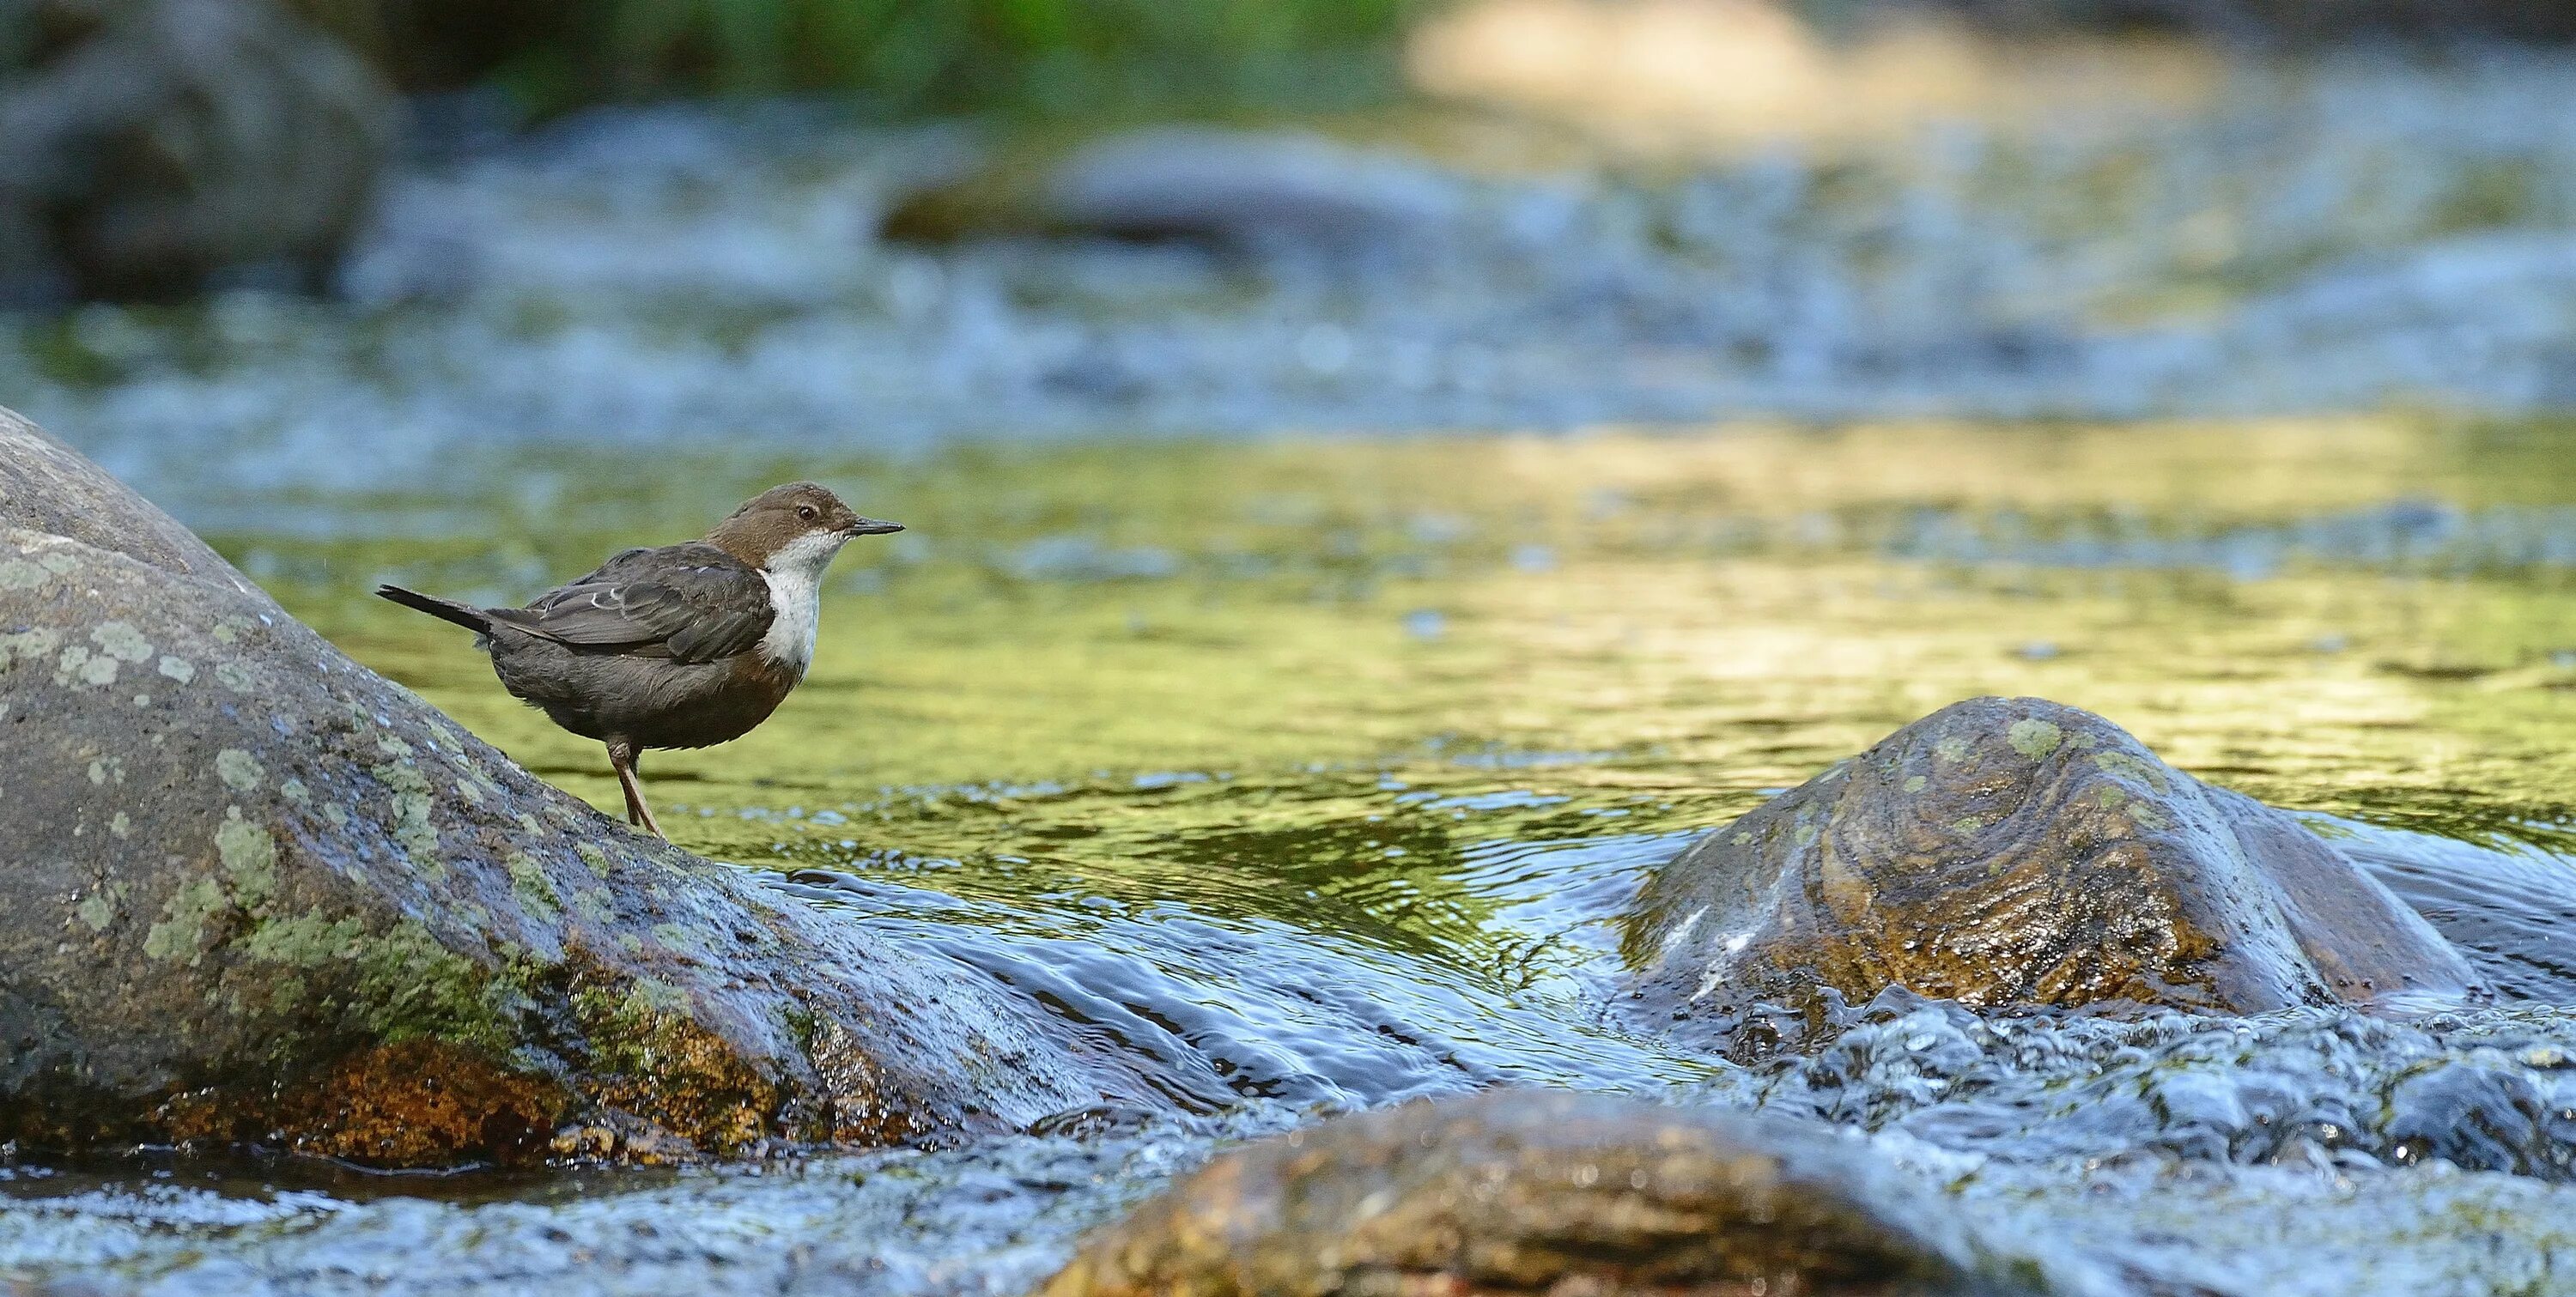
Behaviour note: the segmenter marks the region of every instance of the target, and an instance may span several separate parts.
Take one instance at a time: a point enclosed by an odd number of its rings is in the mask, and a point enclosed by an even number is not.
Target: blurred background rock
[[[227,283],[309,289],[322,286],[365,207],[395,137],[398,107],[389,87],[339,43],[275,8],[242,0],[5,0],[0,15],[0,301],[54,297],[171,298]]]

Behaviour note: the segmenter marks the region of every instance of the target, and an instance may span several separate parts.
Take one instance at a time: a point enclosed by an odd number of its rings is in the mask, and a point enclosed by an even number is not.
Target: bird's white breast
[[[759,647],[770,661],[789,667],[801,676],[812,660],[819,624],[819,598],[821,577],[846,538],[833,533],[815,533],[790,542],[774,555],[760,573],[770,590],[773,620]]]

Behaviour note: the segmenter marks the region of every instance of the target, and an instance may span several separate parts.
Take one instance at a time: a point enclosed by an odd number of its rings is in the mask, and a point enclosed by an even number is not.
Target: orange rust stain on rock
[[[291,1094],[282,1108],[282,1127],[296,1150],[385,1167],[448,1165],[472,1159],[514,1164],[540,1160],[570,1097],[549,1080],[506,1072],[479,1055],[435,1041],[417,1040],[371,1049],[349,1057],[314,1082]]]
[[[388,1169],[452,1166],[469,1162],[528,1164],[542,1159],[555,1126],[570,1106],[571,1096],[550,1079],[507,1071],[477,1052],[429,1039],[363,1049],[299,1082],[280,1087],[261,1084],[211,1086],[184,1091],[162,1101],[143,1124],[150,1132],[175,1143],[207,1146],[280,1140],[295,1150]]]

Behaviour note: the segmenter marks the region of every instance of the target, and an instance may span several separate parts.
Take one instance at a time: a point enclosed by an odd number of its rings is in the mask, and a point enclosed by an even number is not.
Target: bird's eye
[[[818,512],[812,505],[799,505],[796,510],[800,519],[810,522],[818,518]]]

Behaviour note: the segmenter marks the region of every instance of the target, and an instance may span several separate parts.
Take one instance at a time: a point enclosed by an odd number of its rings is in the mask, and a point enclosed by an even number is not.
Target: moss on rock
[[[0,752],[0,841],[55,844],[0,879],[0,1033],[16,1047],[0,1077],[0,1137],[43,1148],[99,1141],[260,1140],[388,1166],[548,1157],[556,1124],[620,1132],[610,1145],[661,1160],[782,1139],[907,1140],[1017,1123],[1110,1097],[1151,1106],[1160,1092],[1125,1059],[1083,1044],[1037,1005],[940,957],[891,947],[730,870],[636,835],[543,783],[302,627],[174,522],[12,414],[0,409],[0,671],[13,742]],[[156,695],[139,722],[130,691],[97,685],[147,670]]]

